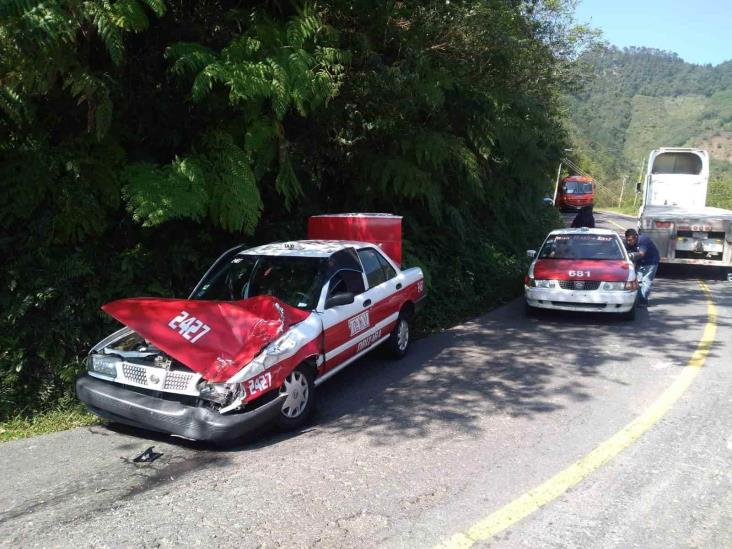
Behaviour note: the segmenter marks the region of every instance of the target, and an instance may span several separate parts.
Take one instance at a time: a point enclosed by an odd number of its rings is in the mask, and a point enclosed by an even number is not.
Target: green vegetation
[[[646,48],[629,48],[622,50],[613,47],[599,46],[587,51],[581,58],[587,77],[571,84],[573,91],[566,99],[571,115],[570,129],[573,137],[576,160],[600,181],[604,190],[599,195],[600,206],[618,206],[623,175],[627,177],[622,207],[631,207],[633,199],[632,187],[638,179],[642,164],[651,150],[662,146],[684,146],[706,148],[712,157],[712,176],[708,204],[721,207],[732,207],[729,197],[732,185],[732,61],[714,67],[688,64],[674,54]]]
[[[144,295],[185,296],[214,257],[232,245],[303,237],[308,214],[343,211],[390,211],[404,215],[406,263],[422,265],[428,274],[429,305],[421,317],[423,330],[445,325],[488,308],[520,289],[524,249],[534,246],[560,218],[541,203],[567,140],[559,91],[571,73],[571,60],[585,32],[572,27],[570,0],[382,2],[331,0],[312,3],[206,1],[174,3],[161,0],[9,0],[0,6],[0,183],[4,200],[0,205],[0,246],[4,267],[0,276],[0,420],[30,418],[67,400],[89,346],[115,327],[98,306],[115,298]]]
[[[47,409],[42,412],[34,414],[19,413],[15,416],[0,422],[0,442],[4,442],[84,426],[96,424],[100,422],[99,418],[87,412],[81,404],[67,399],[59,403],[52,409]]]

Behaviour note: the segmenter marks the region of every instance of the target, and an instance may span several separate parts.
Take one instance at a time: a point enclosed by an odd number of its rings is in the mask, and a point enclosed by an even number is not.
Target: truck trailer
[[[677,148],[663,147],[650,152],[645,179],[637,184],[637,190],[642,198],[638,221],[638,230],[651,238],[659,250],[661,263],[703,265],[720,267],[728,280],[732,275],[732,211],[708,206],[706,202],[709,179],[709,156],[706,150],[691,148]]]

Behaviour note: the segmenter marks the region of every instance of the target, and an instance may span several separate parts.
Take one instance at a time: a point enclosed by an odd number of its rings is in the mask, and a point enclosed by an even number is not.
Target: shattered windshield
[[[595,260],[621,260],[625,258],[619,239],[613,236],[585,234],[552,235],[547,239],[539,253],[539,259],[572,259]]]
[[[218,266],[206,276],[193,296],[194,299],[213,300],[239,300],[261,295],[271,295],[294,307],[310,311],[316,307],[323,283],[325,262],[325,258],[254,255],[241,254],[234,257]]]

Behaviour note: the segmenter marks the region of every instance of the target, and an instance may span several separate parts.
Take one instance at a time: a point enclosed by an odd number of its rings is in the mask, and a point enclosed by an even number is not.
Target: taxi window
[[[365,290],[362,273],[359,271],[348,269],[344,269],[334,274],[330,280],[327,297],[329,298],[340,293],[352,293],[356,295],[363,293]]]
[[[560,234],[548,237],[539,253],[539,259],[574,259],[597,260],[621,260],[625,258],[621,243],[617,237],[610,235],[584,234]]]
[[[361,260],[367,279],[370,289],[384,282],[388,279],[387,274],[382,264],[383,259],[381,258],[376,250],[368,248],[357,251]]]

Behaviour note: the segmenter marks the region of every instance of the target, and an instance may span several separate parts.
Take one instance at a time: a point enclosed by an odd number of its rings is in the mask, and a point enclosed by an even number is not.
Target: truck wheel
[[[410,341],[408,316],[403,311],[399,316],[395,327],[391,333],[386,343],[386,347],[393,358],[400,359],[404,357],[407,353]]]
[[[288,394],[280,410],[277,421],[279,427],[286,430],[292,430],[298,428],[306,421],[313,409],[315,395],[314,376],[312,370],[305,365],[301,365],[289,374],[280,388],[280,394]]]

